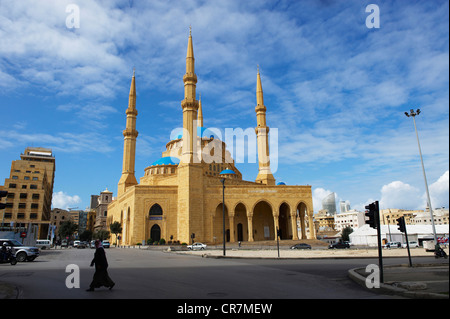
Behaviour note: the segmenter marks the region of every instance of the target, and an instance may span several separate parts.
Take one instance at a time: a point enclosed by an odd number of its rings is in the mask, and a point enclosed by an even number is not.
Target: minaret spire
[[[266,124],[266,107],[264,104],[263,93],[260,74],[258,65],[257,75],[256,96],[257,104],[255,110],[257,118],[257,126],[255,130],[257,137],[259,171],[255,182],[270,185],[275,185],[275,180],[271,172],[270,165],[269,147],[268,140],[269,127]]]
[[[199,102],[196,98],[196,89],[197,77],[195,73],[195,63],[191,28],[190,26],[186,59],[186,73],[183,77],[184,86],[185,90],[184,99],[181,103],[183,111],[183,145],[181,163],[193,163],[193,155],[194,139],[197,136],[196,131],[193,126],[193,121],[197,119],[197,113],[199,106]]]
[[[136,107],[136,98],[135,75],[135,71],[133,68],[133,74],[130,87],[128,107],[126,111],[126,128],[123,132],[124,138],[123,165],[122,174],[118,184],[118,196],[124,193],[127,187],[132,186],[137,184],[137,181],[135,177],[135,159],[136,139],[138,135],[138,131],[136,129],[136,118],[138,113]]]

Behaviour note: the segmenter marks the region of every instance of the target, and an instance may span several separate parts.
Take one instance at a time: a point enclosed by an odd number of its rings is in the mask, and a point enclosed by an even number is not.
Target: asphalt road
[[[399,298],[394,296],[376,294],[361,287],[348,278],[347,269],[366,266],[371,263],[377,263],[377,259],[335,259],[296,260],[234,259],[217,259],[147,250],[110,248],[106,250],[109,266],[109,275],[117,283],[112,291],[102,287],[93,292],[86,292],[92,279],[94,268],[89,266],[94,253],[94,249],[70,249],[45,251],[33,262],[19,263],[15,266],[0,263],[0,281],[17,285],[20,289],[19,298],[24,299],[178,299],[182,300],[199,299],[231,299],[235,300],[250,299],[256,300],[265,299],[367,299]],[[71,269],[78,268],[80,288],[67,288],[66,279],[72,279],[76,273],[71,270],[66,271],[67,265]],[[396,258],[392,260],[387,259],[384,264],[405,263],[408,261]],[[70,280],[69,285],[77,282]]]

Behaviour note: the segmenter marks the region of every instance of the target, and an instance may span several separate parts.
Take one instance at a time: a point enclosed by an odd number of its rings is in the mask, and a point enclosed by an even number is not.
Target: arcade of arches
[[[306,218],[306,205],[300,202],[293,211],[287,203],[283,203],[275,210],[267,201],[261,200],[249,211],[243,203],[239,203],[234,207],[234,211],[230,213],[229,212],[226,204],[224,209],[222,202],[217,206],[212,220],[213,236],[213,242],[218,243],[223,242],[223,211],[225,211],[225,234],[227,242],[246,241],[276,240],[277,228],[281,240],[288,239],[306,239],[308,226],[312,221]],[[312,233],[309,238],[314,238],[316,234]]]
[[[223,243],[223,211],[225,211],[225,240],[228,242],[235,242],[275,240],[277,235],[276,228],[279,232],[279,238],[282,240],[314,238],[314,234],[307,235],[308,226],[310,222],[305,204],[301,202],[292,211],[289,204],[284,202],[275,210],[271,204],[264,200],[259,200],[250,211],[242,202],[234,205],[233,211],[229,213],[227,206],[220,203],[217,206],[212,217],[212,243]],[[155,204],[149,209],[146,228],[147,238],[153,241],[158,241],[163,238],[162,231],[164,227],[163,210],[159,204]]]

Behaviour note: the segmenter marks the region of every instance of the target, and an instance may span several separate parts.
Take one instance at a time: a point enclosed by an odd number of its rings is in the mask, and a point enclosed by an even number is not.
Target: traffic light
[[[401,217],[397,219],[398,230],[399,230],[404,233],[406,232],[406,226],[404,216]]]
[[[0,202],[2,197],[6,197],[8,193],[7,191],[0,191]],[[2,203],[0,203],[0,209],[4,209],[6,206],[6,204]]]
[[[377,228],[377,224],[376,217],[377,219],[376,204],[374,203],[368,204],[370,205],[365,206],[366,211],[365,214],[366,217],[369,217],[369,219],[364,222],[367,222],[365,223],[370,225],[370,227],[375,229]]]

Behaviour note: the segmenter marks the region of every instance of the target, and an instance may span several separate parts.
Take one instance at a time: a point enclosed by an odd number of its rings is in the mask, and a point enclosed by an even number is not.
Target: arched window
[[[161,206],[159,204],[155,204],[150,208],[149,215],[153,216],[151,215],[162,215],[163,213]]]

